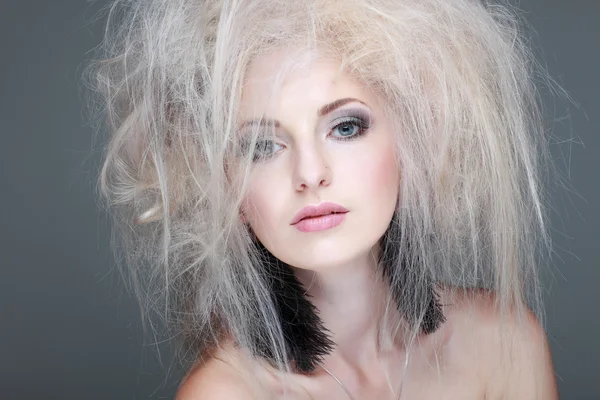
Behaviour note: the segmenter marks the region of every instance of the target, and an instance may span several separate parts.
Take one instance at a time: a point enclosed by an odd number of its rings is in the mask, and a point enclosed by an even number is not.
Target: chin
[[[322,257],[317,259],[311,260],[304,259],[300,262],[295,265],[292,265],[292,267],[299,269],[311,271],[316,272],[320,272],[341,267],[348,264],[347,260],[337,258],[324,258]]]
[[[296,268],[314,271],[317,272],[347,266],[353,263],[366,263],[370,256],[370,250],[373,246],[364,247],[364,242],[362,242],[363,246],[353,245],[347,242],[331,246],[317,246],[320,248],[307,249],[294,257],[290,265]]]

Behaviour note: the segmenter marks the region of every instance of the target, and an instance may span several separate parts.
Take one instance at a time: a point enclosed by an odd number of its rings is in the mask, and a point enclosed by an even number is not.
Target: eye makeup
[[[342,104],[337,108],[330,111],[330,115],[323,116],[324,121],[320,122],[317,126],[317,131],[326,131],[326,138],[331,138],[338,141],[350,141],[359,139],[366,134],[373,125],[374,121],[369,110],[365,110],[369,107],[365,103],[365,107],[357,106],[344,108]],[[242,154],[245,155],[252,151],[252,162],[270,159],[286,146],[273,139],[276,138],[275,130],[281,128],[279,121],[268,119],[248,121],[244,125],[253,129],[267,128],[267,130],[271,130],[271,134],[259,134],[257,138],[253,150],[250,149],[251,145],[251,139],[242,139],[241,146]],[[242,132],[240,132],[242,136],[246,135]]]
[[[370,114],[365,110],[358,108],[337,111],[329,124],[328,133],[328,137],[332,137],[338,140],[346,141],[347,140],[355,140],[364,135],[371,127],[373,123],[373,120]]]

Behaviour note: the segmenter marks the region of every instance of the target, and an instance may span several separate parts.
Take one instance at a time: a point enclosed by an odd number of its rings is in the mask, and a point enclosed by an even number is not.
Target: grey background
[[[92,151],[92,131],[83,121],[80,94],[80,66],[88,56],[86,52],[99,42],[102,24],[91,20],[104,1],[91,4],[83,0],[2,0],[0,7],[0,184],[0,399],[149,399],[172,398],[180,372],[171,366],[168,350],[163,350],[162,364],[157,357],[157,347],[143,337],[137,306],[124,290],[111,260],[107,224],[94,201],[94,183],[98,154]],[[556,245],[554,263],[546,274],[548,329],[562,399],[600,399],[600,345],[600,315],[597,305],[599,269],[600,225],[600,146],[598,133],[600,104],[599,2],[592,0],[523,0],[519,3],[539,35],[539,50],[556,80],[569,91],[579,106],[562,102],[552,102],[555,134],[561,139],[551,148],[561,167],[570,177],[571,189],[553,191],[553,235]]]

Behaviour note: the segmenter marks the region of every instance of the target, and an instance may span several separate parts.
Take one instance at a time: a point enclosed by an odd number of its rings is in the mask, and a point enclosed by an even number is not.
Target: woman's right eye
[[[272,140],[264,139],[258,139],[254,147],[254,151],[252,153],[252,161],[255,162],[262,160],[267,159],[271,157],[280,150],[283,146],[279,144]],[[249,147],[249,143],[244,146],[247,152]]]
[[[271,157],[280,150],[283,146],[278,144],[272,140],[261,140],[256,143],[255,151],[253,157],[253,161],[257,161],[261,159],[265,159]]]

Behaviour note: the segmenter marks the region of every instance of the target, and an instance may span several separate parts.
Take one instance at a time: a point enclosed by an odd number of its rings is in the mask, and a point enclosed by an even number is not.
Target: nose
[[[302,149],[296,149],[294,156],[294,166],[293,183],[296,190],[300,192],[321,187],[329,186],[331,182],[331,172],[326,157],[316,143],[305,145]]]

